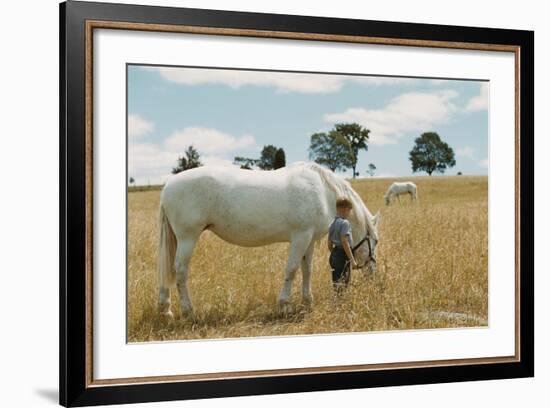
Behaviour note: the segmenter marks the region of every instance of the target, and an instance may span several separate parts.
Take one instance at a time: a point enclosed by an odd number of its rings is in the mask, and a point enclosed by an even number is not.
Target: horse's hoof
[[[291,313],[292,311],[292,305],[287,301],[281,302],[280,300],[279,305],[279,310],[282,315],[287,315]]]
[[[167,310],[160,313],[160,318],[165,321],[172,321],[174,318],[173,312],[171,310]]]
[[[187,318],[192,320],[195,319],[195,315],[194,310],[192,307],[186,306],[182,306],[181,308],[182,314],[182,318]]]
[[[169,302],[165,302],[163,303],[159,303],[158,306],[158,311],[159,315],[162,320],[172,320],[174,316],[171,310],[171,306]]]
[[[302,302],[305,307],[309,309],[312,306],[313,302],[313,296],[309,295],[302,297]]]

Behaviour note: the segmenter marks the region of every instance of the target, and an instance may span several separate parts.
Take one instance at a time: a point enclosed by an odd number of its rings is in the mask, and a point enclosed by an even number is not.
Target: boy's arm
[[[333,247],[332,243],[330,239],[331,238],[327,236],[327,244],[329,252],[332,251],[332,245]]]
[[[341,238],[342,245],[345,252],[350,262],[353,267],[357,267],[357,263],[356,262],[348,240],[347,234],[345,235],[341,235],[340,240]]]

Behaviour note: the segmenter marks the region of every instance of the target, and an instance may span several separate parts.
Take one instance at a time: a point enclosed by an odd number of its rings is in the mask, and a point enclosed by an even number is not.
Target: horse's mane
[[[314,171],[319,175],[321,179],[331,190],[335,192],[337,197],[344,197],[350,199],[358,216],[358,222],[362,223],[362,225],[366,219],[366,226],[370,233],[374,235],[377,239],[377,234],[372,224],[372,215],[367,208],[359,195],[352,187],[348,181],[336,175],[331,171],[313,162],[297,162],[290,166],[295,167],[302,166]]]
[[[316,172],[320,177],[323,182],[333,191],[335,192],[338,197],[346,197],[351,199],[353,194],[356,194],[352,188],[349,182],[342,178],[337,176],[331,171],[314,162],[297,162],[290,165],[293,167],[305,167]]]

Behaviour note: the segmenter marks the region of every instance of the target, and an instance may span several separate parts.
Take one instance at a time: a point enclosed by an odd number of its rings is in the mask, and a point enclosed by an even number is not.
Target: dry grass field
[[[367,279],[358,271],[353,271],[351,288],[340,298],[334,298],[332,291],[327,249],[324,241],[316,244],[312,282],[314,301],[311,311],[300,305],[301,272],[295,279],[292,300],[295,310],[285,316],[278,312],[277,299],[282,283],[289,244],[277,244],[256,248],[244,248],[228,244],[208,231],[202,235],[192,258],[189,286],[196,313],[194,319],[180,318],[179,303],[176,293],[172,293],[172,306],[176,318],[173,322],[159,321],[157,313],[158,293],[156,283],[157,221],[160,190],[137,191],[128,193],[128,341],[135,342],[186,339],[289,335],[475,326],[486,326],[488,313],[488,244],[487,177],[443,176],[439,177],[410,177],[418,186],[419,201],[416,205],[403,196],[400,203],[384,206],[383,195],[392,179],[364,179],[351,183],[372,213],[381,210],[380,241],[378,247],[378,271],[375,277]]]

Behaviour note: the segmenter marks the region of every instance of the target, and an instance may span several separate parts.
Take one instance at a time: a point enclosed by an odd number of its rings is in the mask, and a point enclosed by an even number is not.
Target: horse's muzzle
[[[363,267],[364,272],[367,277],[373,276],[376,272],[377,268],[376,261],[375,259],[370,259],[370,260],[366,262],[366,263]]]

